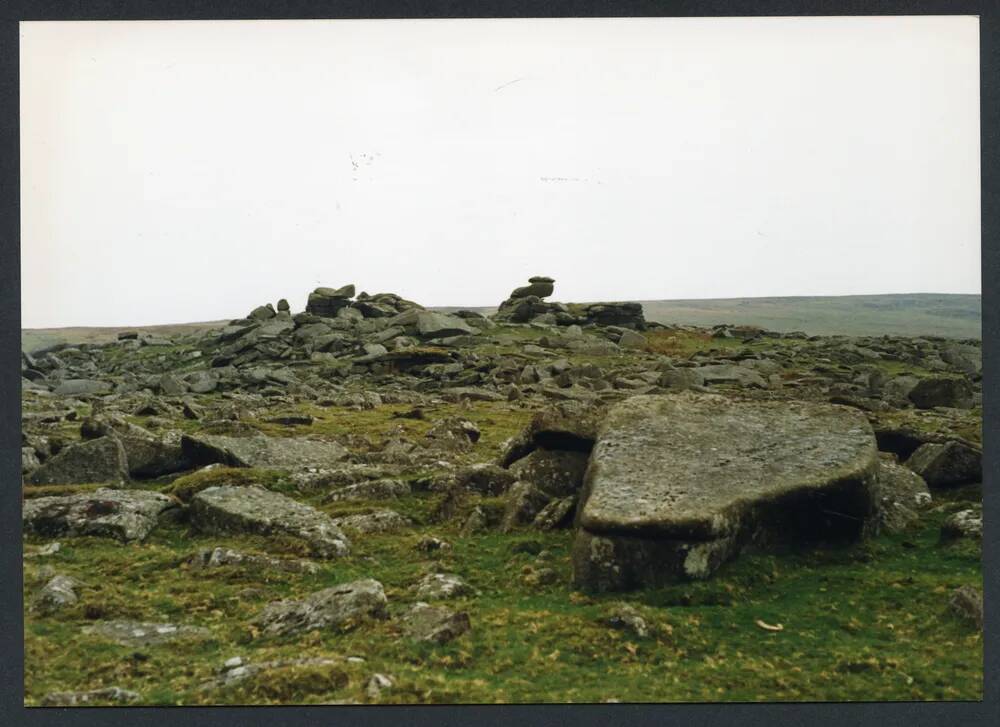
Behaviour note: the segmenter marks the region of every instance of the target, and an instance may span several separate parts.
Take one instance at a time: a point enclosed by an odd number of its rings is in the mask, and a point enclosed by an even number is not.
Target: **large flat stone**
[[[23,530],[50,537],[59,536],[93,535],[111,537],[123,541],[143,540],[156,525],[160,514],[176,503],[164,494],[140,490],[99,489],[91,492],[67,496],[34,498],[24,501],[22,516]]]
[[[350,548],[349,539],[330,517],[310,506],[278,493],[254,486],[241,487],[218,486],[204,489],[193,497],[191,503],[191,519],[195,527],[204,532],[215,533],[251,533],[263,535],[281,535],[304,541],[314,555],[327,558],[348,555]]]
[[[685,392],[670,396],[637,396],[611,407],[599,429],[585,480],[573,554],[574,584],[587,590],[605,591],[658,586],[678,580],[706,578],[750,542],[762,545],[854,539],[872,532],[877,528],[876,486],[879,467],[874,435],[866,418],[855,409],[803,402],[761,402],[737,401],[714,395]]]
[[[611,408],[598,433],[585,484],[586,500],[579,523],[590,532],[705,541],[731,536],[741,530],[754,509],[795,501],[823,500],[822,493],[844,493],[847,500],[856,493],[860,511],[870,502],[869,485],[878,469],[877,451],[873,431],[862,413],[843,407],[802,402],[738,402],[723,397],[685,392],[674,396],[635,396]],[[858,512],[843,514],[856,517]]]
[[[184,455],[194,464],[199,466],[218,462],[230,466],[287,469],[326,468],[332,467],[349,455],[347,449],[335,442],[257,435],[246,437],[234,437],[219,435],[199,434],[182,436],[181,445]]]

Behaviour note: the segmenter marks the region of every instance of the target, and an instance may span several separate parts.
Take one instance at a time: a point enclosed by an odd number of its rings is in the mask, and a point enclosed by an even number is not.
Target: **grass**
[[[355,536],[352,556],[323,564],[317,575],[224,568],[209,573],[187,570],[182,561],[199,548],[220,545],[247,552],[299,555],[293,543],[258,537],[206,537],[181,524],[159,527],[143,545],[122,545],[100,538],[65,538],[57,555],[26,562],[25,582],[29,594],[42,583],[41,563],[85,581],[80,604],[43,620],[26,610],[26,703],[35,704],[47,691],[116,685],[140,692],[149,704],[319,703],[344,699],[364,700],[363,685],[375,671],[391,675],[396,685],[382,697],[387,702],[773,701],[980,699],[982,687],[982,641],[980,633],[947,610],[948,595],[955,586],[982,583],[978,549],[967,544],[939,546],[937,533],[945,512],[928,514],[919,530],[832,551],[745,555],[708,581],[625,594],[587,595],[571,587],[570,531],[459,536],[454,525],[424,525],[436,496],[424,493],[393,503],[352,503],[350,509],[391,506],[415,517],[419,525],[405,534]],[[474,630],[445,646],[418,645],[400,637],[396,620],[367,624],[347,633],[321,632],[285,637],[255,637],[249,621],[270,600],[302,596],[329,585],[372,576],[384,583],[393,617],[415,601],[411,586],[432,569],[458,573],[480,593],[452,604],[469,612]],[[209,628],[209,640],[137,649],[106,643],[79,630],[96,617],[181,622]],[[239,687],[199,691],[199,685],[215,676],[223,660],[238,654],[250,663],[298,657],[363,657],[364,663],[286,670]],[[600,620],[621,600],[633,604],[649,622],[653,635],[644,639],[604,626]],[[427,554],[413,548],[424,533],[446,538],[454,548]],[[541,567],[554,568],[559,578],[552,586],[531,586],[528,575]],[[543,554],[514,553],[515,544],[534,540]],[[755,625],[756,619],[785,626],[782,632],[765,632]]]

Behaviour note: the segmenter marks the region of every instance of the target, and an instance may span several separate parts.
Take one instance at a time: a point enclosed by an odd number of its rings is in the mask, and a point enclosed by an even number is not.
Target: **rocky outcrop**
[[[347,537],[329,516],[307,505],[280,494],[255,486],[238,487],[217,486],[202,490],[192,498],[190,508],[192,524],[200,531],[210,533],[248,533],[264,535],[279,535],[303,541],[315,556],[329,558],[347,555],[350,550],[350,543]]]
[[[574,578],[581,587],[604,590],[659,584],[686,577],[704,577],[737,552],[744,542],[816,541],[859,537],[871,526],[876,511],[873,488],[879,467],[872,427],[860,413],[846,408],[800,402],[739,402],[718,396],[685,392],[674,396],[636,396],[612,407],[599,430],[588,470],[578,522],[580,529],[574,551]]]

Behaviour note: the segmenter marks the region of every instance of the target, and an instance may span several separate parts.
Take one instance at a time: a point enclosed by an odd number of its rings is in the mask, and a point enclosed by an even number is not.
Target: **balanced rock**
[[[510,299],[525,298],[529,296],[534,296],[538,298],[544,298],[553,294],[554,290],[554,279],[549,277],[541,276],[535,276],[528,279],[529,285],[516,288],[509,296]]]
[[[200,491],[191,500],[191,519],[194,526],[203,532],[216,533],[251,533],[263,535],[281,535],[304,541],[315,556],[328,558],[347,555],[351,547],[348,538],[330,517],[312,507],[275,492],[256,486],[215,486]]]
[[[574,548],[574,574],[578,586],[598,590],[613,590],[666,583],[684,577],[706,577],[751,539],[759,543],[854,538],[868,533],[875,511],[873,487],[879,466],[872,427],[860,412],[842,407],[804,402],[739,402],[719,396],[684,392],[674,396],[635,396],[612,407],[601,424],[587,473],[578,521],[580,528]]]
[[[160,515],[176,505],[172,499],[160,493],[141,490],[118,490],[102,488],[91,492],[59,497],[45,497],[28,499],[24,503],[22,513],[23,526],[26,531],[49,537],[62,536],[92,535],[116,538],[124,542],[144,539],[156,525]]]
[[[334,318],[340,310],[350,306],[350,300],[355,294],[354,284],[335,289],[320,287],[314,290],[308,297],[306,312],[313,315],[328,318]]]

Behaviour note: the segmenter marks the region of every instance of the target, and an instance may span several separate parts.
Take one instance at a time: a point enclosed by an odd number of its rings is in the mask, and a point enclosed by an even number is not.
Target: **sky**
[[[21,23],[21,258],[23,327],[144,325],[240,318],[257,305],[287,297],[296,312],[314,287],[356,284],[358,292],[394,292],[425,305],[494,306],[534,274],[556,278],[554,301],[591,301],[922,292],[980,293],[980,241],[978,20],[972,16],[853,18],[31,22]]]

